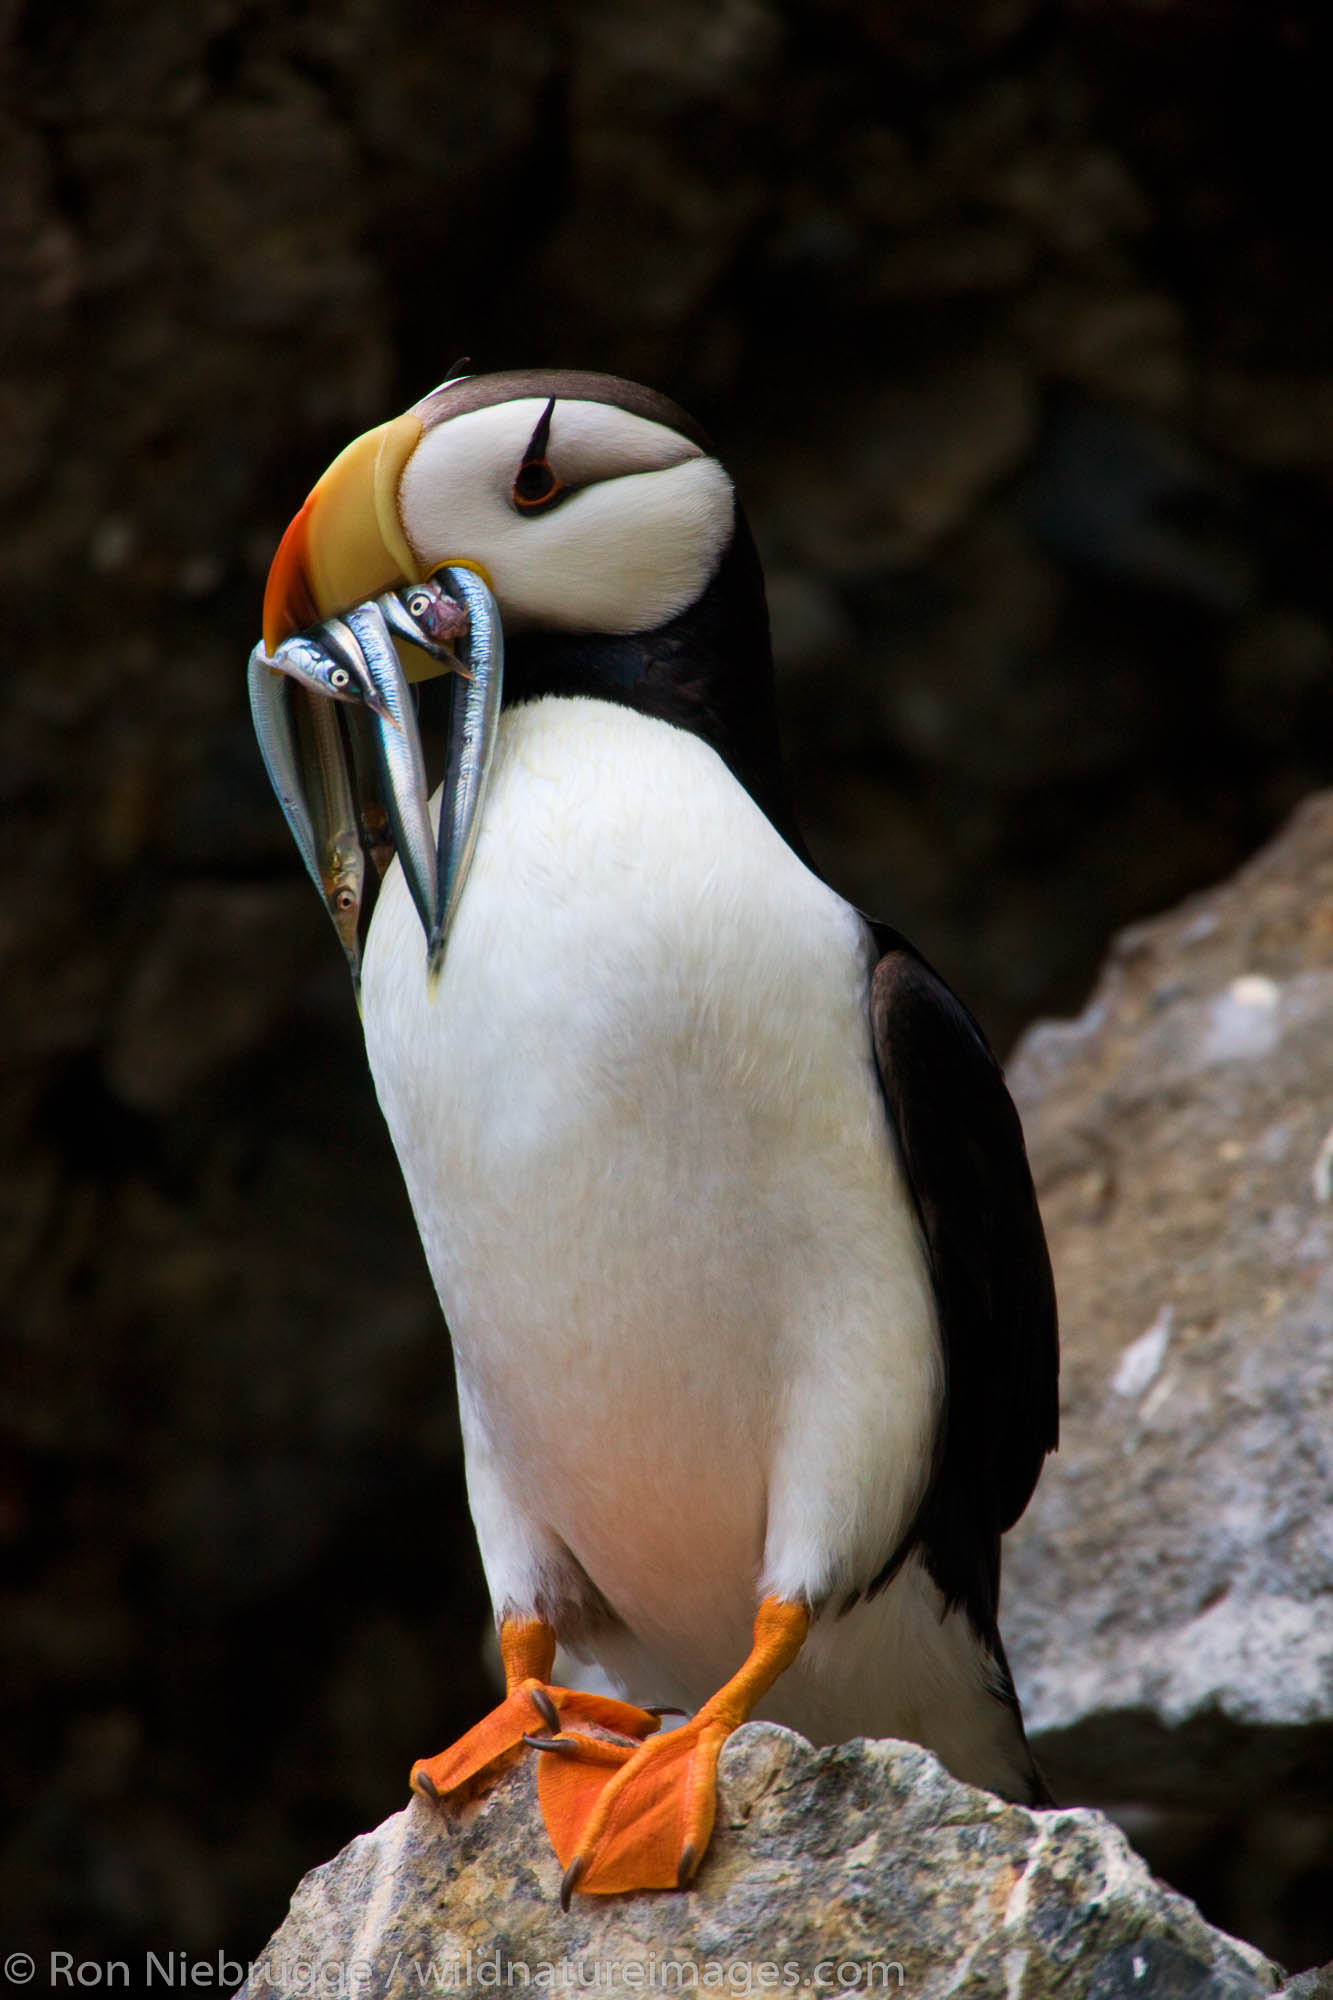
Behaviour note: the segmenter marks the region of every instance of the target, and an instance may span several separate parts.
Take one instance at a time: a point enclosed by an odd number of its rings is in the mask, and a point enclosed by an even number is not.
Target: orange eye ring
[[[566,491],[545,458],[525,461],[520,467],[514,481],[513,492],[514,505],[522,512],[535,512],[549,506]]]

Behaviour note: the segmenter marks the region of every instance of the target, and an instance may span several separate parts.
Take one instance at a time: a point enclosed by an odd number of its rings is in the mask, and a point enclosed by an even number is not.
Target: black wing
[[[873,1042],[883,1093],[923,1233],[936,1297],[945,1370],[946,1401],[936,1442],[932,1480],[907,1536],[891,1554],[870,1588],[882,1588],[914,1547],[921,1550],[927,1569],[951,1606],[963,1605],[978,1633],[995,1640],[1000,1535],[1021,1516],[1058,1433],[1058,1332],[1051,1268],[1018,1116],[998,1064],[971,1014],[907,941],[886,926],[871,923],[881,955],[872,978],[870,1005]]]

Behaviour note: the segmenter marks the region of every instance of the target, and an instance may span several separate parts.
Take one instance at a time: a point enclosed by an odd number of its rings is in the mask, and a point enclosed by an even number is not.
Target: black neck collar
[[[613,701],[695,733],[714,748],[777,829],[803,859],[807,854],[795,823],[780,752],[767,612],[761,568],[748,525],[738,508],[733,539],[716,574],[699,600],[676,618],[651,632],[620,636],[539,631],[516,634],[506,642],[504,699],[507,706],[549,695],[582,695]]]

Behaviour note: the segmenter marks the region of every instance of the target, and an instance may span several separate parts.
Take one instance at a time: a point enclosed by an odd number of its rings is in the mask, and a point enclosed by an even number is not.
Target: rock
[[[1278,839],[1231,882],[1120,936],[1093,999],[1078,1020],[1035,1029],[1011,1066],[1057,1269],[1065,1342],[1063,1442],[1008,1548],[1004,1628],[1029,1724],[1057,1796],[1215,1807],[1225,1802],[1326,1799],[1333,1758],[1333,1201],[1333,794],[1309,800]]]
[[[1313,1968],[1299,1975],[1282,1989],[1276,2000],[1333,2000],[1333,1964]]]
[[[481,1803],[456,1816],[416,1800],[301,1883],[286,1921],[249,1970],[246,2000],[319,1991],[371,1992],[385,2000],[426,1990],[592,1985],[617,1990],[909,1989],[913,1994],[1111,2000],[1125,1994],[1239,2000],[1271,1992],[1282,1975],[1265,1957],[1208,1926],[1192,1905],[1155,1881],[1112,1824],[1094,1811],[1028,1812],[952,1780],[929,1752],[901,1743],[860,1741],[820,1752],[776,1725],[751,1724],[723,1752],[717,1831],[690,1893],[577,1899],[566,1916],[557,1903],[560,1874],[537,1809],[531,1759],[504,1776]]]

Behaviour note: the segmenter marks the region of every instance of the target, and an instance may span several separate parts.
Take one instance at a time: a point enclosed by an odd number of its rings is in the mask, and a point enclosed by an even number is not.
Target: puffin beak
[[[311,877],[319,882],[356,979],[360,963],[355,938],[361,882],[355,884],[356,916],[344,868],[335,882],[332,867],[345,856],[346,769],[334,769],[338,732],[315,728],[313,756],[299,741],[267,669],[278,646],[298,633],[315,647],[316,669],[302,674],[303,692],[322,707],[332,690],[319,691],[318,649],[336,654],[335,634],[351,635],[366,671],[360,713],[373,739],[379,784],[401,867],[428,940],[427,968],[437,974],[474,850],[501,705],[503,641],[498,608],[478,565],[463,558],[437,576],[467,613],[469,633],[462,661],[416,630],[398,592],[427,580],[404,535],[396,501],[402,472],[421,436],[421,419],[408,413],[354,440],[325,472],[286,531],[271,566],[264,601],[264,659],[251,663],[252,708],[270,776]],[[412,640],[435,664],[455,665],[437,835],[431,826],[424,758],[406,674],[394,643],[395,634]]]
[[[263,615],[263,642],[270,656],[285,638],[382,592],[422,578],[422,573],[403,532],[396,502],[400,477],[422,434],[421,419],[408,412],[356,438],[328,467],[285,532],[271,566],[266,586]]]

